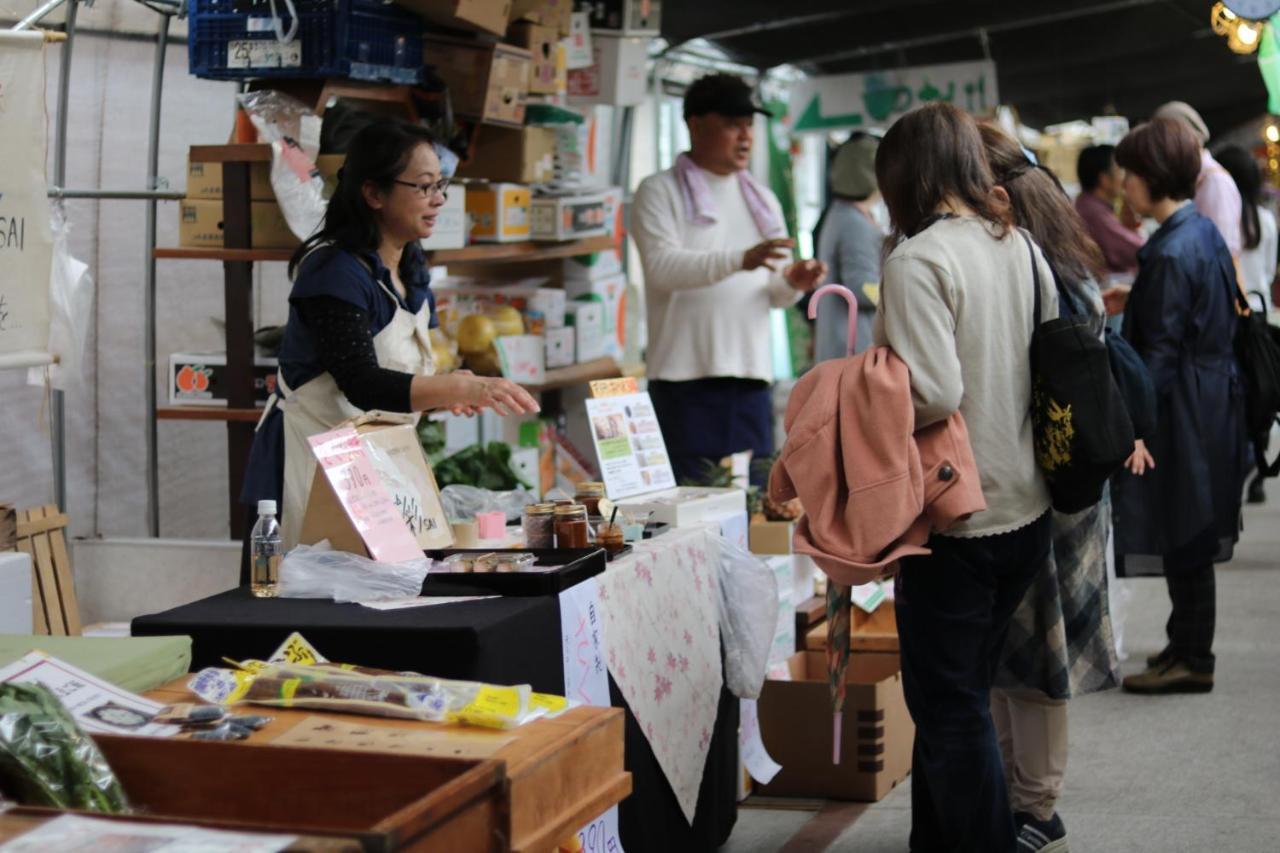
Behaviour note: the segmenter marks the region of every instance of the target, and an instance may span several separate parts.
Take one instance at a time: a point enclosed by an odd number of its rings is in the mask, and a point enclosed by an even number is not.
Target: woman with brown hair
[[[1046,559],[1050,543],[1049,492],[1035,461],[1032,441],[1030,345],[1034,322],[1033,263],[1041,281],[1044,319],[1055,318],[1057,301],[1051,270],[1038,249],[1012,226],[1008,195],[996,186],[975,120],[954,106],[936,102],[904,115],[889,129],[876,154],[877,181],[890,213],[895,244],[884,263],[880,308],[875,325],[875,344],[890,346],[910,369],[917,430],[959,411],[965,418],[988,509],[929,541],[930,555],[903,559],[897,573],[895,598],[906,700],[916,726],[912,784],[911,850],[1015,851],[1017,839],[990,707],[991,684],[1010,618]]]
[[[1104,495],[1103,501],[1077,514],[1052,513],[1052,548],[1048,560],[1014,614],[993,690],[992,713],[1000,743],[1021,850],[1048,853],[1066,849],[1066,831],[1056,811],[1068,758],[1067,700],[1073,696],[1111,688],[1119,683],[1118,663],[1108,606],[1107,567],[1110,533],[1110,500]],[[1032,161],[1020,144],[996,127],[984,124],[980,130],[995,177],[1010,198],[1015,223],[1028,231],[1044,253],[1077,314],[1087,314],[1096,335],[1102,336],[1106,317],[1097,281],[1103,276],[1104,260],[1054,173]]]
[[[1139,253],[1139,271],[1126,304],[1123,334],[1146,363],[1156,389],[1158,423],[1149,447],[1156,466],[1141,480],[1123,473],[1115,480],[1117,553],[1161,555],[1172,607],[1167,626],[1168,646],[1148,660],[1148,671],[1124,679],[1124,690],[1141,693],[1207,692],[1213,689],[1215,660],[1212,650],[1216,616],[1214,563],[1229,560],[1239,531],[1242,484],[1249,465],[1240,374],[1233,347],[1237,321],[1236,301],[1239,294],[1232,257],[1217,227],[1191,204],[1201,166],[1200,145],[1190,129],[1177,120],[1158,118],[1131,131],[1117,147],[1116,160],[1126,171],[1124,186],[1129,203],[1138,214],[1155,218],[1160,227]]]

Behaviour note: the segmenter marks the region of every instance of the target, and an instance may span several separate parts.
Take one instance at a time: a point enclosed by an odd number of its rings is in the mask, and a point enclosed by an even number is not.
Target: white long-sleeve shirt
[[[773,273],[763,267],[750,272],[741,271],[743,253],[766,238],[755,225],[735,175],[722,176],[703,171],[716,206],[717,220],[714,225],[695,225],[687,220],[683,199],[673,169],[645,178],[634,196],[630,229],[638,247],[644,272],[649,332],[647,371],[649,379],[675,381],[727,377],[773,381],[769,309],[793,305],[801,295],[788,285],[781,272]],[[774,194],[765,190],[770,206],[782,222],[781,208]]]

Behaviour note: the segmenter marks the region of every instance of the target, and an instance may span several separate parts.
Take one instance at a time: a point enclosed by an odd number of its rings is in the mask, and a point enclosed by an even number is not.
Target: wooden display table
[[[623,765],[623,711],[618,708],[578,707],[554,719],[537,720],[509,731],[443,726],[384,718],[260,707],[245,704],[237,707],[239,714],[268,714],[274,721],[239,745],[266,746],[289,734],[290,746],[303,746],[299,725],[319,719],[332,722],[335,728],[346,733],[352,727],[422,733],[440,737],[441,753],[503,762],[510,817],[510,849],[518,853],[545,853],[631,793],[632,782]],[[197,701],[186,687],[186,677],[146,694],[155,701],[168,704]],[[325,749],[360,750],[360,745],[339,743]],[[379,749],[376,745],[362,747],[370,752]]]

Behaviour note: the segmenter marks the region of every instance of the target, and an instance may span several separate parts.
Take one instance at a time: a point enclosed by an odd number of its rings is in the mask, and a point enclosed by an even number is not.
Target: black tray
[[[481,554],[526,553],[535,555],[535,565],[561,565],[560,569],[544,572],[502,573],[430,573],[425,580],[421,595],[426,596],[440,596],[466,594],[496,594],[511,596],[554,595],[586,579],[604,572],[607,564],[606,551],[601,548],[582,549],[454,549],[427,551],[426,556],[438,561],[452,554],[465,553]]]

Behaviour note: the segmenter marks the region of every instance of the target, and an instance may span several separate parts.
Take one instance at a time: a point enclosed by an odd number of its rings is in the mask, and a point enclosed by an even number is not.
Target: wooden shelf
[[[528,262],[570,257],[608,250],[614,246],[613,238],[608,235],[567,242],[527,242],[504,244],[478,244],[455,250],[439,250],[431,254],[431,264],[452,266],[476,263]],[[295,249],[214,249],[165,247],[155,249],[154,257],[158,259],[172,259],[257,262],[287,262],[293,255]]]
[[[189,160],[193,162],[272,162],[272,150],[270,144],[258,143],[247,144],[195,145],[190,147]]]
[[[546,382],[537,386],[529,385],[524,386],[532,393],[542,393],[585,384],[597,380],[622,377],[622,372],[616,361],[610,356],[566,368],[556,369],[546,371]]]
[[[240,409],[216,407],[186,406],[157,407],[156,416],[158,420],[220,421],[225,422],[245,422],[256,423],[261,417],[263,409]]]
[[[293,255],[294,249],[210,249],[166,247],[154,249],[154,258],[159,259],[175,259],[221,261],[262,262],[276,261],[288,262]]]

